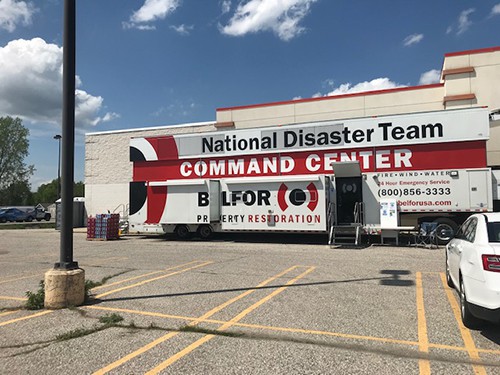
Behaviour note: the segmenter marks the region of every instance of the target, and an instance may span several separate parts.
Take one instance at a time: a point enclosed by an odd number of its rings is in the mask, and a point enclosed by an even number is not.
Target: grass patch
[[[44,308],[45,291],[44,290],[44,281],[42,280],[39,284],[39,288],[37,292],[34,293],[30,291],[25,292],[28,299],[25,305],[26,309],[31,310],[39,310]]]
[[[88,302],[92,300],[92,294],[91,289],[102,286],[103,285],[107,283],[107,281],[115,277],[131,271],[131,269],[123,271],[122,271],[115,274],[106,276],[104,277],[99,281],[85,280],[85,302]]]
[[[114,314],[102,316],[99,318],[99,322],[108,325],[114,325],[124,320],[125,319],[121,316],[117,314],[113,313]]]
[[[101,316],[98,321],[104,325],[96,326],[92,328],[79,328],[56,336],[56,341],[65,341],[86,336],[103,330],[112,327],[120,327],[119,322],[123,321],[123,317],[114,313],[110,315]]]
[[[96,327],[88,329],[80,328],[73,330],[70,331],[56,336],[56,341],[66,341],[77,338],[89,335],[102,330],[103,329],[107,327],[105,326],[101,326],[103,327]]]
[[[49,222],[41,221],[43,222],[21,223],[14,223],[4,224],[0,226],[0,230],[17,229],[54,229],[55,227],[55,222]]]

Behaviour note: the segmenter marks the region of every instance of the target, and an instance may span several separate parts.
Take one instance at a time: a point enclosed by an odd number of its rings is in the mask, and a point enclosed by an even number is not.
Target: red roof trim
[[[495,46],[497,47],[492,47],[480,49],[469,50],[456,52],[448,53],[445,54],[445,57],[450,57],[455,56],[466,55],[484,53],[488,53],[493,52],[500,51],[500,46]]]
[[[383,94],[405,91],[436,88],[444,86],[444,83],[438,83],[436,84],[424,85],[418,86],[402,87],[390,89],[370,91],[360,92],[356,93],[322,97],[314,98],[310,98],[286,101],[265,103],[259,104],[241,106],[229,107],[217,108],[216,111],[220,111],[237,110],[255,108],[272,106],[292,104],[309,102],[325,100],[329,100],[352,97]]]

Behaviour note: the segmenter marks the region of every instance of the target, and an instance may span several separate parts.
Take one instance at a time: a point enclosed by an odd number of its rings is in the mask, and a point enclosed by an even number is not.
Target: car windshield
[[[488,234],[489,242],[494,242],[499,243],[500,241],[500,222],[488,222]]]

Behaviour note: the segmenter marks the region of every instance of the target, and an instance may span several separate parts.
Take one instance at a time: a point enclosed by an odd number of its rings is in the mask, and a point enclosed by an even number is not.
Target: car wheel
[[[39,218],[35,219],[39,222],[42,220]]]
[[[49,214],[45,214],[44,218],[46,221],[50,221],[51,217],[51,215]]]
[[[454,284],[451,278],[450,273],[448,260],[448,256],[446,252],[446,267],[445,265],[446,273],[446,280],[448,287],[453,288],[454,288]]]
[[[27,223],[28,222],[32,222],[33,221],[33,217],[29,216],[26,218]]]
[[[6,218],[0,218],[0,223],[6,223],[7,222]]]
[[[439,218],[434,221],[437,225],[435,232],[436,237],[439,245],[444,245],[448,243],[454,236],[459,226],[452,220],[447,218]]]
[[[204,240],[206,240],[210,238],[212,234],[212,228],[208,225],[200,225],[197,230],[197,233],[200,238]]]
[[[470,329],[476,329],[480,328],[482,324],[482,320],[479,319],[471,314],[469,305],[470,305],[467,299],[464,286],[463,280],[461,277],[460,282],[460,306],[462,322],[464,326]]]
[[[185,225],[177,225],[174,231],[175,234],[178,239],[184,240],[188,238],[190,233],[189,230],[189,228]]]

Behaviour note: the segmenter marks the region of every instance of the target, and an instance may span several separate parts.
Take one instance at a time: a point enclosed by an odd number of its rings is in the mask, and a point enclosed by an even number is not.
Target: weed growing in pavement
[[[44,281],[42,280],[39,284],[39,288],[37,292],[34,293],[30,291],[25,292],[28,299],[25,306],[28,310],[39,310],[44,308],[45,291],[44,290]]]
[[[99,322],[108,325],[113,325],[118,323],[124,320],[125,319],[121,316],[117,314],[113,313],[114,314],[102,316],[99,318]]]
[[[92,297],[91,289],[95,288],[95,287],[103,285],[101,283],[95,282],[91,280],[85,280],[85,301],[86,303],[92,300],[91,296]]]
[[[133,270],[131,269],[123,271],[122,271],[115,274],[104,277],[101,280],[96,282],[91,280],[85,280],[85,302],[88,302],[92,300],[92,294],[91,289],[102,286],[103,285],[107,283],[107,281],[115,277],[131,271]]]
[[[103,327],[97,327],[93,328],[87,329],[80,328],[73,330],[70,331],[56,336],[56,341],[65,341],[85,336],[99,331],[103,329]]]
[[[179,328],[180,333],[181,332],[186,332],[201,333],[220,336],[235,337],[239,337],[243,336],[243,334],[235,333],[224,331],[209,329],[203,328],[196,326],[190,325],[186,325]]]
[[[123,317],[117,314],[113,313],[114,314],[102,316],[99,318],[99,322],[104,324],[100,326],[95,326],[92,328],[79,328],[56,336],[56,341],[65,341],[89,335],[103,330],[112,327],[120,327],[119,322],[123,321]]]

